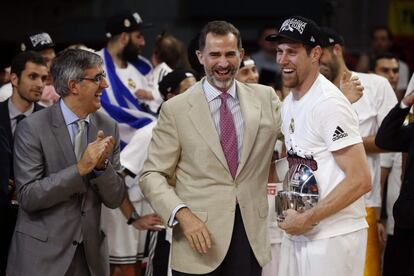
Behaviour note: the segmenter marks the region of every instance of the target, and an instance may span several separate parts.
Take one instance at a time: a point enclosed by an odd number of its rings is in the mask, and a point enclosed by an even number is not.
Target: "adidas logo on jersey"
[[[335,132],[334,132],[332,140],[335,141],[342,138],[347,137],[348,135],[341,127],[337,126]]]

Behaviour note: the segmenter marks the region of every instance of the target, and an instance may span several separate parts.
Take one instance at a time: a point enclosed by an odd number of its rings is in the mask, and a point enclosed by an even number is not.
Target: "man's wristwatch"
[[[99,168],[95,168],[95,170],[99,171],[103,171],[106,170],[106,169],[108,165],[109,161],[107,158],[104,162],[103,167],[98,169]]]
[[[140,218],[140,215],[134,210],[131,214],[130,218],[127,220],[127,224],[129,225],[131,224]]]

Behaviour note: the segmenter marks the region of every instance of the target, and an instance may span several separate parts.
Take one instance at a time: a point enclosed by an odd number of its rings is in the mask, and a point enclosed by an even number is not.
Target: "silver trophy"
[[[293,209],[299,212],[303,212],[315,206],[319,199],[319,195],[317,183],[312,169],[310,169],[307,165],[301,164],[296,164],[290,168],[283,183],[283,189],[278,192],[275,199],[275,207],[278,221],[283,221],[285,217],[283,212],[289,209]]]

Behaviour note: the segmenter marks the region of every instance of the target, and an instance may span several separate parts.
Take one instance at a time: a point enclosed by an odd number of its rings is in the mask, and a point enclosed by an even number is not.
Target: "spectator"
[[[102,114],[96,112],[100,107],[100,97],[104,88],[108,86],[103,69],[102,59],[97,55],[88,51],[68,49],[62,52],[54,59],[51,70],[56,90],[62,98],[59,103],[43,110],[23,120],[17,128],[15,136],[14,163],[16,186],[19,203],[19,214],[9,253],[7,272],[9,276],[38,275],[109,275],[107,244],[100,220],[102,203],[111,208],[118,208],[125,196],[125,184],[117,172],[120,168],[119,155],[119,139],[118,128],[114,121]]]
[[[274,26],[266,25],[260,29],[258,39],[259,51],[251,55],[251,57],[255,62],[260,77],[258,82],[265,85],[269,85],[275,88],[280,86],[280,79],[281,73],[279,65],[276,62],[274,57],[275,57],[276,50],[274,45],[265,39],[268,35],[276,33],[276,29]]]
[[[48,72],[47,66],[42,57],[38,53],[31,51],[19,54],[13,58],[11,65],[12,96],[4,102],[0,102],[0,128],[2,132],[1,138],[3,147],[2,164],[6,166],[1,169],[8,168],[7,175],[7,181],[1,183],[1,194],[0,202],[2,203],[0,208],[2,223],[0,239],[0,275],[5,275],[6,266],[9,247],[17,219],[18,207],[15,195],[15,188],[13,164],[13,144],[16,126],[26,117],[43,108],[37,103],[40,99],[47,80]],[[6,174],[2,173],[3,178]]]
[[[391,32],[388,28],[383,26],[379,26],[374,28],[371,32],[371,51],[366,54],[362,54],[355,69],[356,71],[361,72],[368,72],[370,68],[370,63],[374,59],[376,55],[382,54],[388,52],[393,52],[393,37]],[[398,93],[404,93],[407,87],[410,72],[407,63],[400,59],[399,60],[399,72],[400,78],[398,83],[397,88],[400,92]]]
[[[19,51],[23,52],[28,51],[33,51],[37,52],[44,58],[47,65],[48,71],[50,70],[51,63],[55,56],[55,49],[54,51],[55,44],[49,34],[43,31],[31,31],[23,38],[21,42]],[[49,72],[48,79],[41,98],[39,104],[46,107],[51,105],[58,101],[59,97],[55,90],[53,86],[53,82],[51,76]],[[12,90],[11,83],[4,85],[0,88],[0,94],[6,95],[9,94],[11,95]]]

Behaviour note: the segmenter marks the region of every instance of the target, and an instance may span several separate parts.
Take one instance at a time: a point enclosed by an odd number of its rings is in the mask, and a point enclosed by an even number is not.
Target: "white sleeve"
[[[409,82],[407,88],[405,95],[406,96],[414,90],[414,73],[413,73]],[[413,113],[413,107],[410,108],[410,113]]]
[[[386,168],[391,168],[393,166],[393,162],[395,153],[391,152],[387,153],[381,153],[380,155],[380,159],[381,167]]]
[[[359,126],[357,117],[351,106],[346,99],[336,98],[331,97],[323,101],[316,106],[313,113],[314,129],[322,138],[326,144],[329,151],[336,151],[354,144],[361,143],[362,139],[359,130]]]
[[[410,70],[408,66],[404,61],[400,60],[399,61],[399,80],[397,84],[397,89],[402,90],[406,89],[409,79],[409,74]]]
[[[395,93],[388,80],[384,78],[380,78],[377,84],[377,94],[376,92],[377,107],[376,107],[378,112],[377,115],[377,123],[379,127],[385,117],[389,112],[397,103],[398,102]]]
[[[152,136],[152,130],[156,122],[152,122],[144,127],[137,130],[132,138],[128,144],[121,152],[120,157],[121,165],[133,173],[138,176],[141,172],[144,163],[147,158],[148,153],[148,149]]]
[[[406,97],[413,89],[414,91],[414,72],[413,75],[412,75],[407,87],[407,89],[405,95]]]

